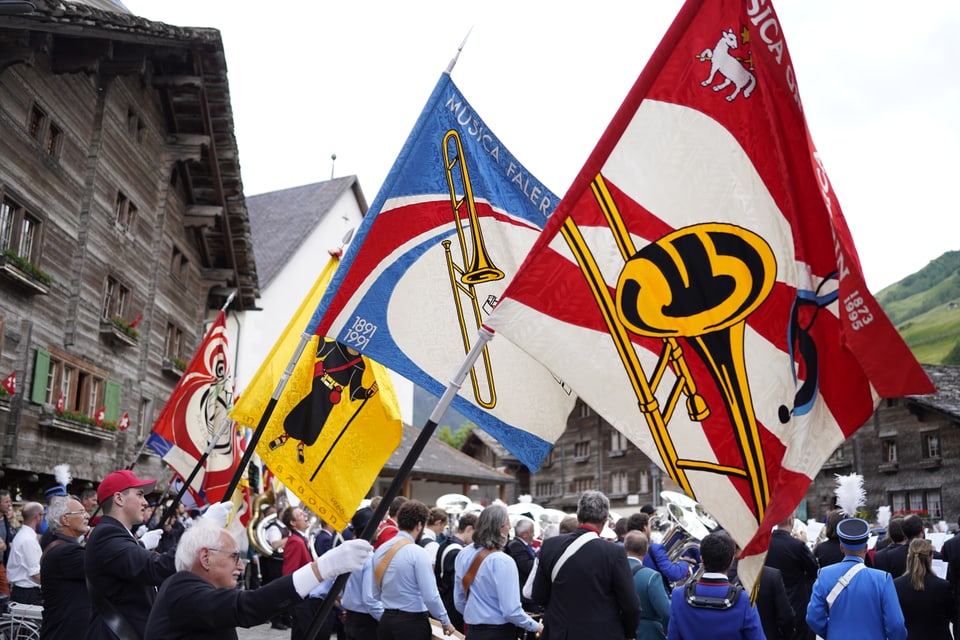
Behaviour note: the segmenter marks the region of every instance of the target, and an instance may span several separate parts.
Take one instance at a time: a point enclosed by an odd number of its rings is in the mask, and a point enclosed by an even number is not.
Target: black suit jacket
[[[554,567],[567,547],[590,529],[580,527],[572,533],[553,537],[544,541],[539,556],[539,565],[534,579],[532,595],[534,602],[545,606],[543,639],[547,640],[592,638],[619,639],[635,637],[640,618],[640,604],[625,551],[621,545],[598,539],[587,543],[568,559],[559,571],[555,581],[551,581],[551,575]]]
[[[521,591],[534,565],[535,555],[530,552],[526,543],[522,540],[518,538],[513,538],[506,545],[505,550],[514,561],[517,566],[519,575],[519,583]],[[525,605],[527,600],[522,598]]]
[[[76,540],[57,535],[42,555],[41,565],[43,607],[42,616],[42,636],[44,640],[72,640],[77,637],[79,630],[86,629],[90,616],[90,606],[85,579],[84,564],[85,550]]]
[[[894,583],[905,621],[909,640],[954,640],[948,628],[954,613],[955,601],[948,582],[932,574],[928,573],[924,578],[924,591],[914,590],[909,574],[895,578]]]
[[[793,636],[795,625],[795,614],[790,603],[780,570],[770,567],[763,567],[761,576],[756,606],[767,640],[788,640]]]
[[[121,522],[109,516],[104,516],[93,530],[87,542],[84,562],[87,579],[103,598],[108,599],[142,637],[145,631],[150,610],[156,596],[156,588],[168,577],[175,573],[174,559],[172,555],[152,553],[143,548]],[[86,636],[87,640],[111,640],[115,637],[96,608],[92,608],[89,626]]]
[[[237,640],[236,626],[249,627],[265,622],[279,610],[301,601],[294,588],[292,575],[287,575],[256,590],[244,591],[233,589],[216,588],[204,579],[189,571],[181,571],[164,582],[150,615],[144,640]]]
[[[773,531],[766,560],[766,566],[779,570],[798,625],[805,625],[805,616],[813,585],[818,573],[817,561],[805,543],[792,537],[789,532],[777,529]]]
[[[908,553],[908,543],[902,544],[892,544],[876,552],[874,556],[874,568],[888,572],[895,578],[902,576],[906,570],[906,560]]]

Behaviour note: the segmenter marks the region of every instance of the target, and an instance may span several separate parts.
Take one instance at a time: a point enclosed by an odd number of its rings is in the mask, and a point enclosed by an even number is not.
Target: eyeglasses
[[[82,510],[78,511],[69,511],[64,513],[63,515],[66,516],[70,516],[84,514],[88,515],[87,511],[85,510]]]
[[[231,553],[227,554],[235,564],[240,560],[240,551],[236,551]],[[208,551],[213,552],[223,553],[222,549],[216,548],[209,548]]]

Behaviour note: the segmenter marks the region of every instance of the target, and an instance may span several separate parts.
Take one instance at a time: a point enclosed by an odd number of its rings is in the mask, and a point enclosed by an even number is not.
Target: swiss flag
[[[125,431],[130,425],[130,421],[128,412],[125,412],[120,419],[118,423],[118,427],[120,431]]]
[[[16,391],[16,371],[12,371],[7,377],[3,379],[2,383],[0,383],[10,396],[15,395]]]
[[[97,410],[95,417],[97,425],[102,426],[104,422],[105,416],[105,407],[101,407],[101,408]]]
[[[65,401],[64,394],[60,391],[56,405],[56,409],[57,413],[63,413],[65,406]]]

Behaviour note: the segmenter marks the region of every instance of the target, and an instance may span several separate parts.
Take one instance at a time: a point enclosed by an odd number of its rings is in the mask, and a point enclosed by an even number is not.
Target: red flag
[[[143,315],[139,314],[134,320],[129,323],[129,327],[131,328],[135,328],[139,323],[142,319]]]
[[[61,391],[58,396],[56,405],[56,409],[57,413],[63,413],[65,408],[65,398],[63,392]]]
[[[212,439],[220,430],[232,405],[229,374],[225,313],[221,311],[194,355],[159,415],[153,428],[154,433],[172,445],[162,458],[183,477],[188,477]],[[221,433],[204,466],[203,473],[198,475],[191,488],[197,492],[202,492],[207,501],[212,503],[221,501],[242,454],[236,444],[233,423]]]
[[[880,397],[932,392],[932,385],[865,286],[854,245],[804,120],[794,68],[773,5],[739,0],[688,0],[487,322],[545,364],[591,406],[662,466],[670,477],[717,518],[745,550],[739,573],[749,587],[760,570],[772,527],[793,511],[822,465],[840,443],[869,419]],[[578,359],[557,345],[577,345]]]
[[[130,421],[128,412],[125,412],[121,417],[118,423],[118,429],[121,431],[125,431],[130,425]]]
[[[12,396],[16,394],[16,371],[14,370],[5,378],[3,380],[0,384],[8,394]]]
[[[102,427],[105,419],[105,414],[106,410],[105,407],[100,407],[102,408],[98,409],[95,415],[96,424]]]

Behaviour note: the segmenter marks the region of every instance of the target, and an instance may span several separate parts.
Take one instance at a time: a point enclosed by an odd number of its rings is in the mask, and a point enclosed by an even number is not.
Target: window
[[[591,408],[585,403],[579,400],[577,404],[578,408],[578,414],[580,418],[586,418],[592,416]]]
[[[556,495],[555,488],[555,482],[550,482],[545,481],[543,482],[537,482],[535,485],[535,494],[539,497],[546,497]]]
[[[128,134],[138,143],[142,143],[145,137],[146,127],[142,120],[132,108],[128,109],[127,124]]]
[[[169,359],[176,358],[181,358],[183,338],[183,333],[181,329],[172,323],[168,323],[166,331],[164,353],[165,357]]]
[[[828,459],[827,462],[843,462],[844,460],[843,450],[842,446],[834,451]]]
[[[887,463],[895,463],[898,461],[896,440],[892,438],[882,440],[882,462]]]
[[[62,398],[62,411],[75,412],[93,418],[101,407],[106,407],[105,419],[114,421],[119,417],[120,385],[107,378],[107,372],[90,363],[50,347],[49,350],[37,349],[36,360],[31,396],[31,401],[37,404],[47,404],[59,406]]]
[[[32,264],[39,262],[40,250],[40,220],[29,212],[12,198],[5,196],[0,201],[0,251],[10,251]]]
[[[610,477],[610,494],[624,494],[629,493],[629,488],[628,471],[618,471],[616,472],[611,472]]]
[[[140,400],[137,417],[138,419],[138,425],[140,440],[146,437],[152,425],[152,401],[148,398],[142,397]]]
[[[890,499],[892,512],[896,513],[905,511],[907,507],[906,494],[901,492],[891,493]]]
[[[115,202],[115,224],[124,231],[130,231],[136,218],[137,208],[129,199],[126,195],[118,190]]]
[[[930,431],[922,434],[922,455],[926,458],[941,458],[941,451],[938,431]]]
[[[574,480],[571,486],[574,493],[579,495],[587,491],[596,489],[596,481],[591,477],[582,477]]]
[[[171,262],[171,274],[179,280],[184,281],[187,273],[187,269],[189,262],[187,257],[184,252],[180,250],[177,246],[174,246],[172,251]]]
[[[639,493],[650,493],[650,472],[646,469],[642,469],[639,473],[639,487],[638,489]]]
[[[590,455],[590,441],[586,440],[574,443],[574,457],[576,461],[581,461],[587,459]]]
[[[941,494],[939,490],[935,490],[926,492],[926,508],[931,518],[935,519],[939,519],[943,517]]]
[[[102,318],[105,320],[110,320],[114,318],[125,318],[128,309],[131,293],[129,289],[112,276],[108,276],[104,292],[102,311]]]
[[[63,136],[63,130],[49,118],[45,111],[35,104],[31,108],[29,116],[27,129],[30,136],[42,145],[43,150],[52,157],[58,157]]]
[[[611,443],[610,447],[612,451],[622,451],[627,449],[629,441],[625,435],[618,431],[615,430],[611,432]]]

